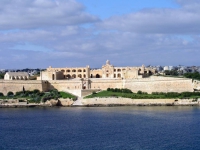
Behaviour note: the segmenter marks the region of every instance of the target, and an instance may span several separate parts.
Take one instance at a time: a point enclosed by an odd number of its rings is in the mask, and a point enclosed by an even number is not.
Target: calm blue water
[[[44,149],[94,149],[120,149],[155,150],[162,150],[160,149],[171,150],[175,149],[184,150],[190,150],[200,149],[200,107],[163,107],[111,107],[79,108],[10,108],[6,109],[1,107],[0,112],[0,149]]]

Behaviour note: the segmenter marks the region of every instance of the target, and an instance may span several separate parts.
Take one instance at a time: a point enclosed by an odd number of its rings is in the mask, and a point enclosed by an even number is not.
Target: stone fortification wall
[[[123,87],[123,83],[121,79],[90,79],[91,89],[99,89],[106,90],[108,88],[121,88]]]
[[[75,79],[71,80],[54,80],[48,81],[48,88],[49,90],[56,89],[59,91],[74,90],[81,90],[82,88],[82,81],[79,79]]]
[[[193,92],[194,88],[194,86],[191,79],[179,78],[155,77],[150,78],[136,79],[130,80],[126,80],[124,84],[124,88],[126,88],[130,89],[134,92],[136,92],[139,90],[150,93],[155,92],[184,92],[188,91],[189,92]]]
[[[40,81],[33,80],[35,81],[29,80],[24,80],[26,81],[22,80],[0,80],[0,92],[1,92],[5,95],[10,91],[14,92],[15,93],[19,91],[22,91],[24,86],[25,91],[26,90],[32,90],[37,89],[41,91],[43,91],[47,90],[47,88],[46,83],[41,84],[43,83]]]
[[[126,88],[130,89],[134,92],[136,92],[140,90],[144,92],[152,93],[153,92],[184,92],[186,91],[193,92],[194,88],[199,89],[199,83],[194,82],[190,79],[180,78],[155,77],[154,77],[150,77],[152,78],[131,79],[127,80],[119,79],[101,79],[103,78],[95,79],[83,80],[79,79],[67,80],[51,80],[47,81],[31,80],[10,80],[4,81],[6,80],[0,80],[0,92],[6,94],[10,91],[14,92],[21,91],[22,91],[24,85],[25,90],[32,90],[37,89],[41,91],[48,91],[52,89],[56,89],[60,91],[65,91],[67,92],[74,91],[74,94],[78,92],[79,96],[82,89],[82,88],[94,90],[105,90],[108,88]]]
[[[101,90],[95,89],[90,89],[86,90],[81,90],[81,96],[84,97],[89,95],[93,93],[94,92],[99,92]]]

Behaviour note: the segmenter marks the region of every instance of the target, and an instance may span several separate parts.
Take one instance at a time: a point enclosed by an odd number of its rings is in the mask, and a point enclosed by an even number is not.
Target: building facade
[[[4,80],[28,80],[29,78],[29,74],[26,72],[7,72],[4,76]]]
[[[37,79],[40,80],[59,80],[70,79],[74,79],[79,78],[77,79],[84,78],[82,79],[89,78],[102,78],[107,79],[105,78],[112,79],[134,79],[147,77],[156,73],[156,69],[150,68],[148,68],[143,65],[140,67],[116,67],[112,65],[111,65],[109,60],[107,60],[105,65],[103,65],[101,69],[90,69],[90,67],[88,66],[84,67],[68,68],[52,68],[50,65],[50,67],[46,69],[46,71],[41,72],[41,76]]]

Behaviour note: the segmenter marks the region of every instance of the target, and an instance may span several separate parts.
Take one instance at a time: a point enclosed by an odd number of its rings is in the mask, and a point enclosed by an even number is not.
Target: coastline
[[[48,101],[44,103],[28,103],[30,104],[22,103],[8,103],[0,104],[0,108],[24,108],[43,107],[106,107],[125,106],[200,106],[200,99],[194,100],[196,99],[140,99],[120,98],[115,98],[111,97],[109,98],[97,98],[81,99],[81,98],[76,101],[72,101],[71,99],[63,99],[55,100],[53,99]]]

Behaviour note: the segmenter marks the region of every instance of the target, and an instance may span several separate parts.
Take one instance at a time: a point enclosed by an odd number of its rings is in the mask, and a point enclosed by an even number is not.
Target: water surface
[[[200,107],[180,106],[166,106],[142,107],[133,106],[129,107],[81,107],[83,108],[69,107],[41,108],[0,108],[0,149],[79,149],[133,149],[144,150],[177,149],[184,150],[193,149],[191,150],[199,149],[200,135]]]

